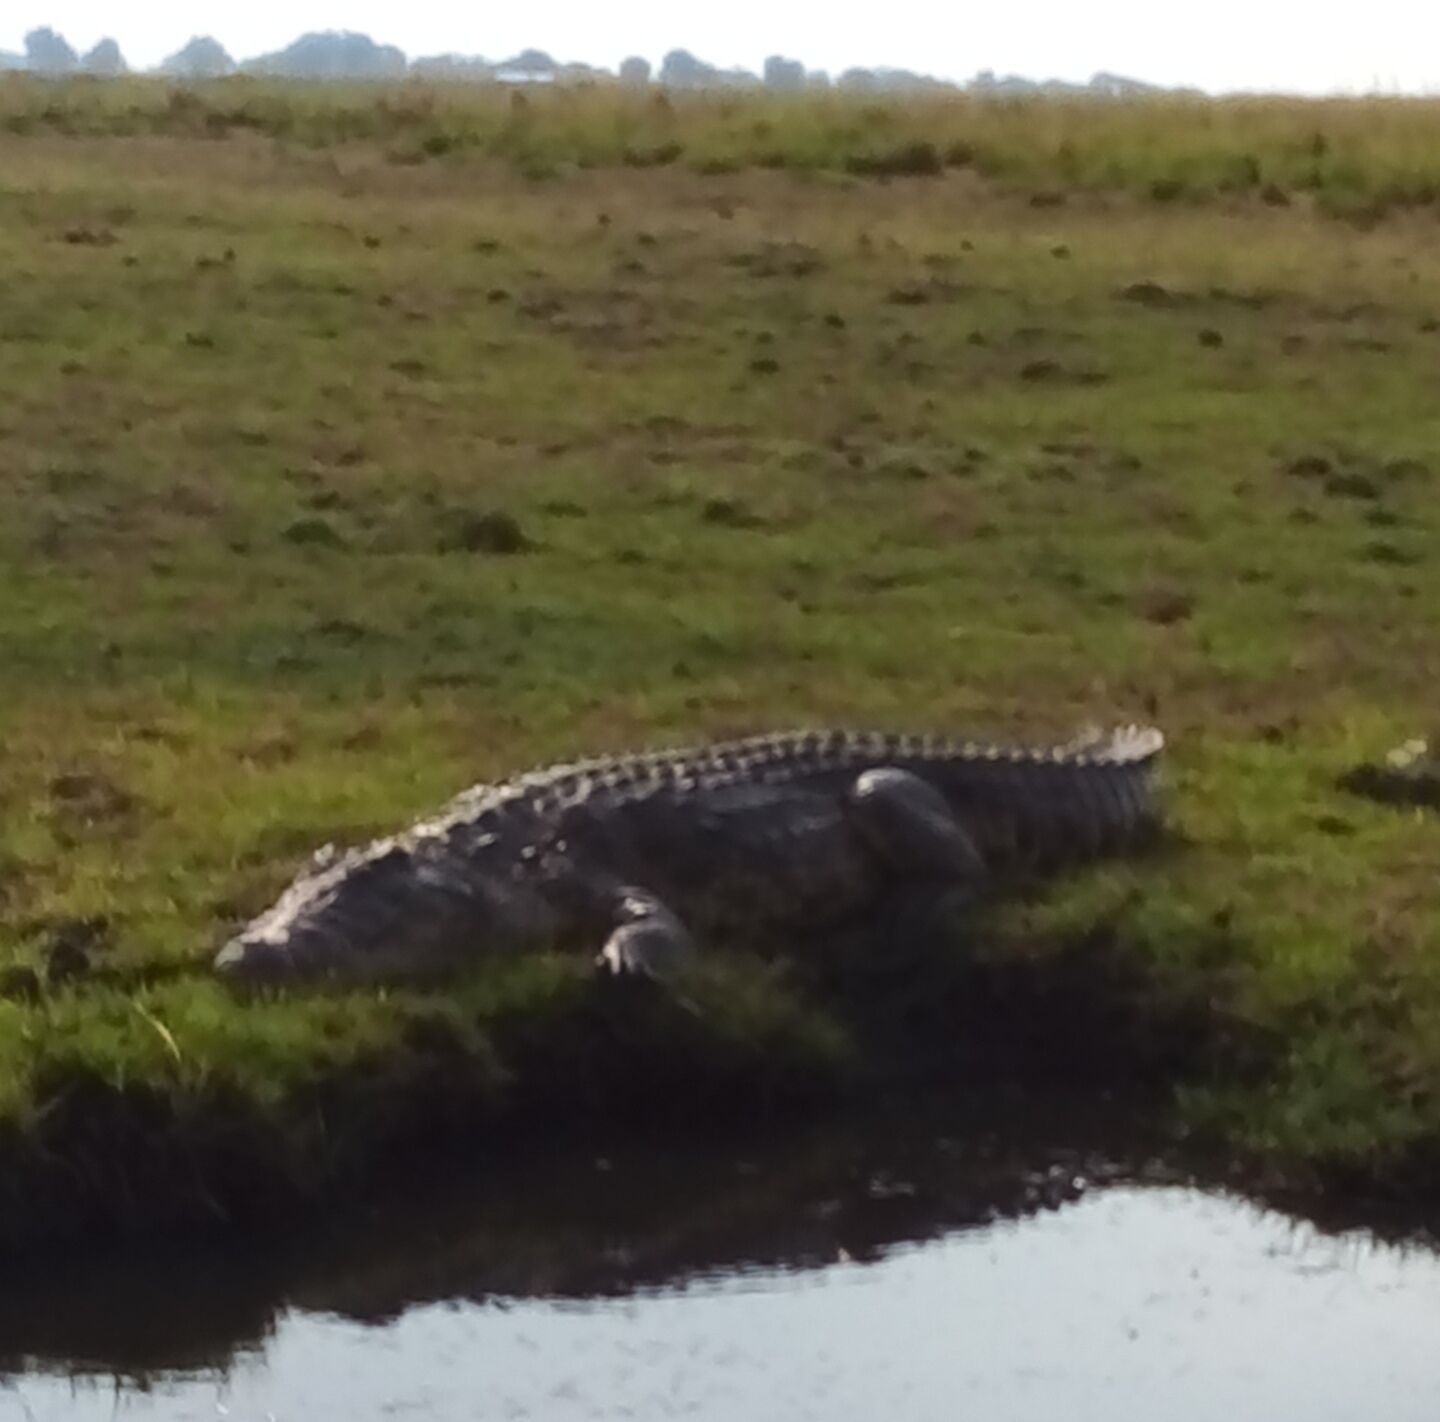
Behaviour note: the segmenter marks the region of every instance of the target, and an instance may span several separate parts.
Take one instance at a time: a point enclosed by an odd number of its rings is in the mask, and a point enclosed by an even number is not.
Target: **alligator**
[[[886,892],[920,884],[966,890],[1136,847],[1159,827],[1153,771],[1164,739],[1153,727],[1129,726],[1044,748],[1011,748],[931,736],[849,731],[800,731],[547,767],[463,791],[437,815],[389,837],[343,852],[326,845],[272,906],[228,942],[214,959],[217,973],[242,985],[312,980],[399,982],[436,978],[487,955],[589,943],[602,971],[664,979],[680,972],[709,934],[811,931],[846,924],[885,900]]]

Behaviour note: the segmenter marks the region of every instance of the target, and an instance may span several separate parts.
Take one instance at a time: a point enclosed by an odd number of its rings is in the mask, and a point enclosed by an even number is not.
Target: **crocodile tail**
[[[1069,743],[1048,750],[963,754],[945,768],[940,781],[988,862],[998,869],[1051,868],[1129,849],[1153,837],[1161,820],[1155,786],[1156,761],[1164,746],[1163,734],[1151,727],[1131,725],[1103,731],[1087,731]]]
[[[1141,764],[1156,759],[1165,748],[1164,734],[1156,727],[1132,724],[1106,730],[1097,726],[1087,727],[1073,739],[1057,748],[1059,755],[1084,762],[1125,765]]]
[[[1166,742],[1157,727],[1129,725],[1115,728],[1075,759],[1076,773],[1070,787],[1070,808],[1070,829],[1083,856],[1086,851],[1105,853],[1129,849],[1154,837],[1160,828],[1161,815],[1156,790],[1156,765]]]

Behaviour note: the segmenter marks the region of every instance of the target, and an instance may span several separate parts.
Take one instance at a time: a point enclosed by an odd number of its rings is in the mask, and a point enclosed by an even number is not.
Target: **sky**
[[[712,64],[758,69],[768,53],[783,53],[833,73],[853,65],[901,67],[960,80],[984,69],[1036,78],[1087,79],[1099,69],[1168,85],[1190,85],[1210,91],[1327,92],[1440,92],[1440,8],[1410,0],[1309,0],[1211,0],[1179,6],[1138,0],[988,0],[966,7],[929,0],[888,0],[882,4],[799,4],[773,0],[729,0],[720,5],[684,6],[669,0],[545,0],[466,9],[444,0],[262,0],[210,9],[194,0],[5,0],[0,11],[0,49],[20,50],[27,30],[49,24],[82,51],[107,34],[116,38],[132,66],[151,67],[197,33],[212,33],[237,59],[280,48],[308,29],[354,29],[415,56],[453,51],[500,59],[529,46],[548,50],[558,59],[614,67],[631,52],[657,61],[671,48],[684,47]]]

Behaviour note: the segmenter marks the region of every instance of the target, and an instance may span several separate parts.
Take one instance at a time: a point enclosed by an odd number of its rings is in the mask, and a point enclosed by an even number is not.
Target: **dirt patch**
[[[108,248],[118,243],[121,239],[114,231],[106,227],[71,226],[63,231],[60,238],[66,245],[99,248]]]
[[[1105,383],[1109,378],[1108,374],[1099,370],[1068,366],[1054,359],[1040,358],[1025,363],[1018,372],[1018,377],[1021,381],[1032,384],[1058,384],[1093,385]]]
[[[1192,304],[1196,298],[1192,293],[1173,290],[1153,281],[1146,280],[1129,284],[1116,293],[1116,299],[1147,307],[1158,309],[1171,309]]]
[[[524,530],[516,517],[505,510],[476,510],[452,509],[445,516],[446,526],[441,535],[440,546],[443,550],[504,556],[510,556],[531,552],[539,546]]]
[[[1284,460],[1280,466],[1282,473],[1288,477],[1318,488],[1326,497],[1371,502],[1402,493],[1409,486],[1425,482],[1429,476],[1429,469],[1425,462],[1410,458],[1383,458],[1343,448],[1324,452],[1312,451]]]
[[[731,255],[727,260],[730,265],[755,278],[803,278],[824,271],[825,263],[818,249],[802,242],[786,241],[782,242],[765,242],[754,248]]]
[[[566,337],[587,350],[639,350],[664,344],[663,328],[686,319],[691,304],[683,298],[667,299],[663,307],[631,286],[616,285],[593,288],[552,288],[528,294],[517,303],[516,311],[554,335]]]
[[[729,497],[718,497],[707,500],[700,508],[700,517],[703,523],[723,528],[741,530],[755,530],[765,526],[766,520],[737,498]]]
[[[136,815],[142,808],[141,800],[104,774],[92,772],[70,772],[53,777],[48,788],[55,815],[72,827],[108,827],[124,823]]]
[[[1166,627],[1187,621],[1193,616],[1196,600],[1192,594],[1171,588],[1154,588],[1141,595],[1138,604],[1138,611],[1143,619],[1156,625]]]
[[[292,521],[284,530],[282,536],[286,542],[303,547],[340,549],[346,546],[347,540],[328,520],[318,517],[306,517]]]

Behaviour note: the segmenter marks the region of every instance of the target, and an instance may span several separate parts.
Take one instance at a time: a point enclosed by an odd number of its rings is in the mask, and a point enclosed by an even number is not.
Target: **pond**
[[[86,1260],[73,1256],[11,1266],[0,1302],[0,1419],[358,1419],[785,1418],[1028,1419],[1268,1417],[1434,1419],[1440,1391],[1440,1254],[1356,1230],[1333,1233],[1227,1195],[1174,1181],[1133,1153],[1125,1162],[1085,1113],[1057,1110],[1020,1128],[932,1110],[749,1143],[533,1151],[501,1167],[468,1169],[270,1240],[179,1244]]]

